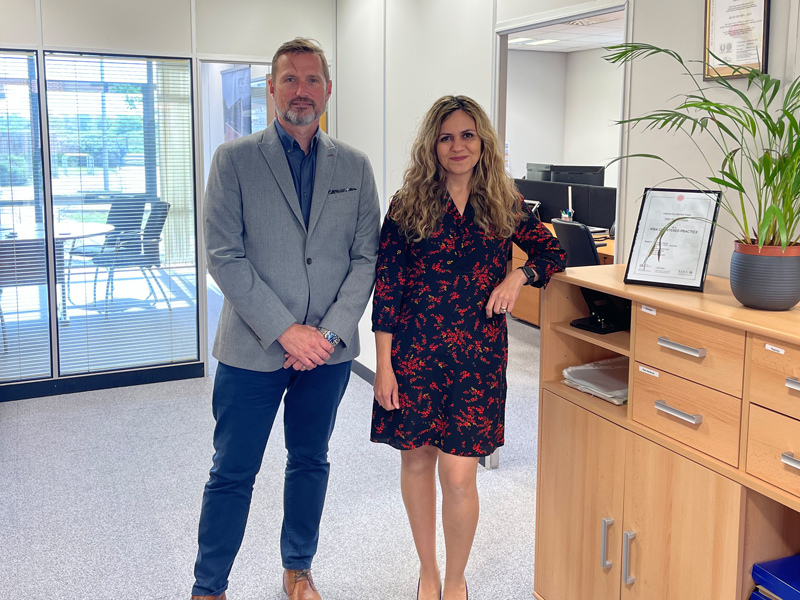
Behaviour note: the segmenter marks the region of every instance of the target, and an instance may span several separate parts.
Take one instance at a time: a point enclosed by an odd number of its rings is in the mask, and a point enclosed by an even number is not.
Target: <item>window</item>
[[[57,297],[57,324],[59,351],[59,375],[69,375],[198,360],[195,217],[190,60],[182,59],[153,59],[72,54],[49,52],[44,54],[53,202],[55,272],[59,290]]]
[[[2,51],[0,55],[0,382],[50,377],[52,372],[45,227],[38,83],[35,53]]]

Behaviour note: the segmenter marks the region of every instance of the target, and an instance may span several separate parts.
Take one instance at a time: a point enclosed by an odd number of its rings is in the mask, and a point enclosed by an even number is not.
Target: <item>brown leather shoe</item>
[[[191,596],[191,600],[226,600],[226,593],[224,592],[220,595],[195,595]]]
[[[283,588],[289,600],[322,600],[317,591],[312,578],[310,569],[295,570],[285,569],[283,577]]]

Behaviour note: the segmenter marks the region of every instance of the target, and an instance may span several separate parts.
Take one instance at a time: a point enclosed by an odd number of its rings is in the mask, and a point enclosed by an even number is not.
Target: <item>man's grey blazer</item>
[[[285,152],[273,123],[263,131],[220,145],[213,158],[205,196],[204,222],[209,272],[225,295],[212,354],[225,365],[257,371],[280,370],[286,358],[277,337],[294,323],[326,327],[342,338],[328,362],[332,364],[352,360],[359,354],[358,323],[369,300],[374,282],[380,223],[379,202],[372,169],[365,154],[320,132],[317,148],[315,179],[308,230],[305,225]]]

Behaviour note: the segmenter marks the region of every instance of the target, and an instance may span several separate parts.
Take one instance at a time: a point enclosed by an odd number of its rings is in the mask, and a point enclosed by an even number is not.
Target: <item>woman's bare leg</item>
[[[446,552],[446,567],[443,600],[464,600],[466,596],[466,583],[464,575],[476,529],[479,515],[479,502],[476,483],[478,457],[463,457],[440,453],[439,460],[439,478],[443,493],[442,514]]]
[[[440,591],[440,573],[436,557],[436,464],[440,451],[434,446],[423,446],[418,448],[401,452],[401,487],[402,495],[420,562],[420,583],[419,600],[438,600]]]

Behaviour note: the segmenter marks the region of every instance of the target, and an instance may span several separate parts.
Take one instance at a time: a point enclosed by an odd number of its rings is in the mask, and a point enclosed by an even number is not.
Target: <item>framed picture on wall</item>
[[[703,290],[714,231],[719,209],[720,191],[711,191],[647,188],[645,191],[624,279],[625,283],[649,285],[699,291]]]
[[[735,67],[748,67],[767,72],[769,19],[769,0],[706,0],[705,13],[704,74],[706,80],[722,77],[731,78],[744,76]]]

